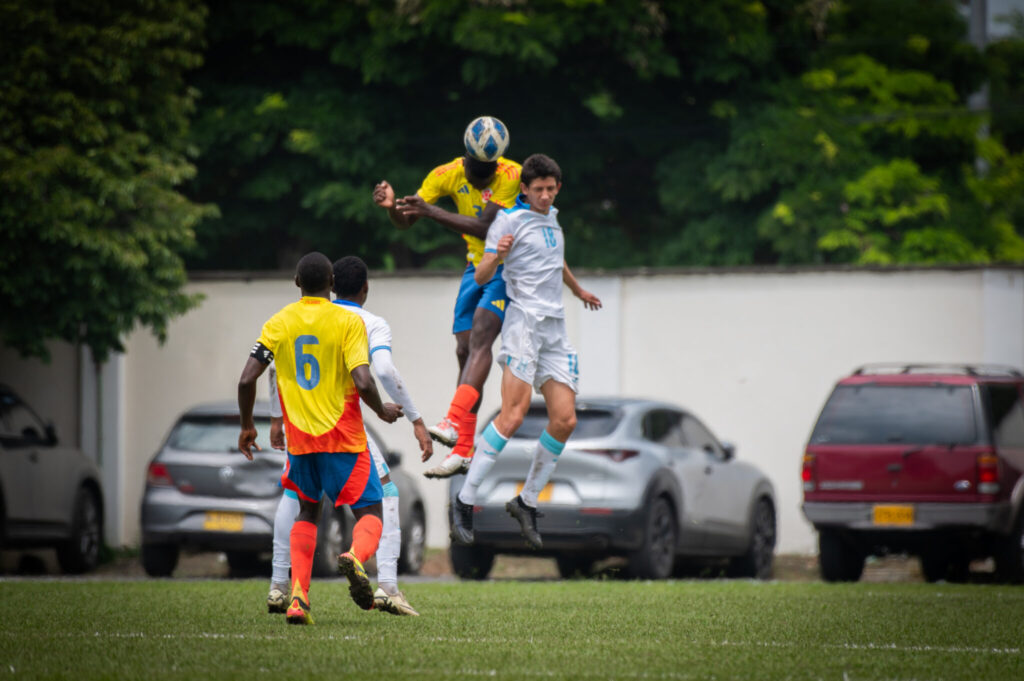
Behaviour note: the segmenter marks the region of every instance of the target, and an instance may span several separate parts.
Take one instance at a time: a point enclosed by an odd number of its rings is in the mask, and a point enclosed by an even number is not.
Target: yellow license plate
[[[550,502],[553,489],[553,483],[547,483],[538,496],[538,503],[545,502]],[[517,484],[516,495],[519,495],[522,491],[525,485],[524,481]]]
[[[244,522],[244,514],[233,512],[223,512],[209,511],[205,513],[204,530],[216,531],[237,532],[242,531]]]
[[[914,522],[914,507],[907,505],[876,505],[873,509],[873,521],[875,525],[912,525]]]

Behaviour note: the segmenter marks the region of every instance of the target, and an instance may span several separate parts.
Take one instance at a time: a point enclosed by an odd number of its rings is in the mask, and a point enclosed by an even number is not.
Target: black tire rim
[[[80,511],[78,546],[79,553],[86,567],[91,567],[97,562],[99,553],[101,532],[98,508],[91,494],[85,493]]]
[[[769,504],[762,500],[758,505],[755,516],[754,531],[752,542],[752,556],[755,562],[755,571],[757,576],[763,576],[771,564],[775,541],[775,523],[774,514]]]
[[[423,562],[425,538],[425,527],[423,518],[418,513],[413,515],[411,526],[409,529],[409,539],[405,551],[405,560],[407,571],[413,573],[417,572],[421,569]]]
[[[336,509],[329,509],[327,512],[325,534],[324,548],[328,557],[333,559],[342,553],[344,540],[343,535],[342,524],[338,517]]]
[[[675,540],[675,528],[669,506],[661,499],[655,506],[651,523],[650,548],[650,561],[656,575],[667,575],[671,570],[674,562]]]

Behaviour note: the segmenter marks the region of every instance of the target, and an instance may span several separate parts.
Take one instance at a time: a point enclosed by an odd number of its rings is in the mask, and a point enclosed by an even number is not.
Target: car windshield
[[[825,405],[811,438],[811,444],[942,444],[946,445],[974,443],[977,439],[971,386],[942,385],[908,386],[866,384],[838,386]]]
[[[601,437],[609,435],[617,426],[621,418],[621,414],[618,410],[589,408],[583,409],[578,408],[576,412],[577,418],[577,425],[570,439],[575,440]],[[546,407],[540,406],[530,408],[522,424],[512,437],[524,439],[539,439],[548,422]]]
[[[177,423],[168,440],[168,447],[180,450],[200,452],[226,452],[237,451],[240,423],[238,416],[186,416]],[[258,433],[257,444],[263,451],[269,451],[269,435],[270,423],[269,419],[255,418],[255,425]]]

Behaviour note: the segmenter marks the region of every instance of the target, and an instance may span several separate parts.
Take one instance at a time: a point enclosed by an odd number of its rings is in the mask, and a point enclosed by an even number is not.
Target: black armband
[[[262,344],[261,342],[257,342],[253,347],[250,356],[265,365],[269,365],[274,359],[273,352]]]

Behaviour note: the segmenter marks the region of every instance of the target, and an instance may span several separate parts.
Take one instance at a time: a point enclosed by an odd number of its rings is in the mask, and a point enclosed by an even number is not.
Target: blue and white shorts
[[[500,320],[504,319],[507,302],[505,282],[503,278],[503,265],[499,265],[495,275],[486,283],[482,287],[474,281],[475,266],[471,263],[467,265],[462,278],[454,310],[453,334],[471,330],[473,318],[476,308],[482,308],[493,312]]]

